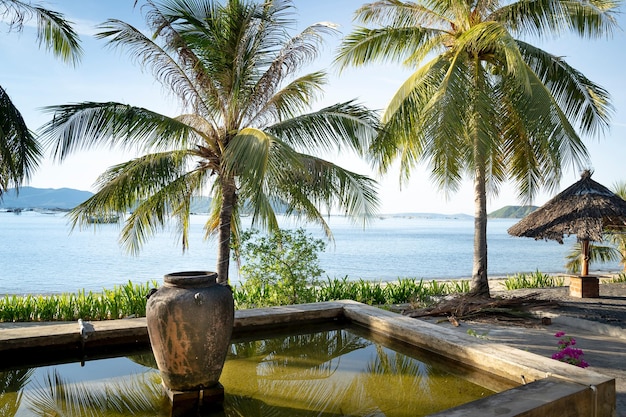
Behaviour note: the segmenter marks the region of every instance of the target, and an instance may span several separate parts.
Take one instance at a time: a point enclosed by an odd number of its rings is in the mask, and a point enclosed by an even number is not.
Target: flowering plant
[[[572,347],[576,345],[576,340],[570,336],[566,336],[565,332],[559,331],[553,336],[559,338],[558,347],[558,351],[552,355],[552,359],[554,359],[584,368],[588,367],[589,365],[583,358],[583,350]]]

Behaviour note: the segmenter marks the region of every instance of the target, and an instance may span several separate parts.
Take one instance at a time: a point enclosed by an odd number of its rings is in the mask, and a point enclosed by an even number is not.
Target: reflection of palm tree
[[[20,406],[22,397],[22,388],[26,385],[34,370],[32,369],[20,369],[0,372],[0,416],[7,417],[15,415]]]
[[[342,398],[348,398],[354,391],[354,384],[342,382],[339,377],[332,379],[341,360],[341,356],[371,345],[371,342],[351,333],[340,330],[293,336],[233,344],[232,348],[220,380],[227,390],[226,403],[237,410],[234,415],[259,416],[269,415],[282,407],[289,407],[291,415],[298,415],[298,410],[318,410],[320,414],[338,412]],[[252,392],[260,401],[246,401]],[[365,397],[360,404],[367,404]],[[251,361],[256,365],[250,366]]]
[[[157,416],[164,408],[166,399],[163,395],[159,377],[156,372],[152,372],[134,375],[126,380],[111,382],[106,384],[70,383],[64,380],[55,369],[53,374],[48,374],[43,386],[37,387],[28,393],[26,398],[30,409],[41,416],[70,417],[80,416],[101,417],[123,416],[132,415],[138,417]]]
[[[355,350],[360,349],[372,343],[351,333],[339,330],[308,334],[292,335],[281,338],[235,343],[231,345],[231,352],[227,360],[237,360],[238,355],[248,359],[253,358],[257,363],[256,372],[266,380],[303,379],[319,379],[328,377],[332,373],[333,359]]]
[[[363,388],[365,397],[369,399],[384,416],[391,413],[398,416],[398,410],[407,410],[406,416],[427,415],[468,402],[477,398],[486,391],[482,386],[474,385],[463,379],[436,365],[427,364],[419,360],[395,351],[386,349],[380,345],[376,345],[376,356],[368,365],[359,383]],[[394,393],[411,392],[411,397],[401,397],[397,395],[388,395]],[[382,385],[385,389],[381,390]]]

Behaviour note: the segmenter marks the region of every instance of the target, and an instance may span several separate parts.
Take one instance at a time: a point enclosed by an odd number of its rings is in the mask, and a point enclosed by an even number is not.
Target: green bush
[[[319,266],[318,253],[326,248],[324,240],[314,238],[303,229],[299,228],[295,230],[281,230],[270,235],[261,236],[258,231],[254,230],[247,231],[241,234],[238,251],[242,264],[240,268],[240,273],[245,280],[241,287],[244,294],[237,296],[237,301],[246,301],[245,305],[254,306],[293,304],[312,302],[316,300],[315,292],[323,271]],[[253,293],[258,297],[250,297]]]

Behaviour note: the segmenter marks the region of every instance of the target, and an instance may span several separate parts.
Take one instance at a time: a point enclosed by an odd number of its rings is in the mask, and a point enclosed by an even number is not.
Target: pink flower
[[[572,336],[565,337],[565,332],[560,331],[555,334],[555,337],[561,338],[558,343],[558,351],[552,355],[552,358],[560,361],[584,368],[590,365],[582,358],[584,354],[582,350],[571,346],[576,345],[576,341]]]

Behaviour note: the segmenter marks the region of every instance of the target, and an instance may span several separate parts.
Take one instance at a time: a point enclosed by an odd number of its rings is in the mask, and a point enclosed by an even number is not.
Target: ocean
[[[193,215],[191,222],[190,247],[184,255],[174,230],[164,230],[149,240],[137,257],[127,254],[118,243],[120,225],[108,224],[83,230],[72,230],[63,213],[23,212],[19,215],[0,211],[0,261],[0,294],[52,293],[73,292],[81,289],[97,291],[129,282],[142,283],[154,280],[160,283],[164,274],[186,270],[215,270],[217,248],[214,240],[204,240],[205,215]],[[404,216],[381,216],[364,228],[341,216],[332,216],[328,219],[335,238],[319,256],[321,268],[325,271],[323,277],[388,281],[403,277],[430,279],[470,278],[472,271],[473,235],[473,220],[467,217],[431,218]],[[512,237],[505,231],[518,220],[492,219],[488,221],[488,271],[490,277],[501,277],[523,272],[565,273],[565,257],[576,239],[570,236],[563,245],[554,242]],[[281,228],[305,227],[312,236],[323,238],[323,233],[317,226],[296,224],[293,220],[281,218]],[[617,263],[592,264],[592,271],[618,271],[620,267]],[[231,261],[231,283],[237,285],[242,279]],[[244,225],[249,225],[249,219],[244,219]]]

